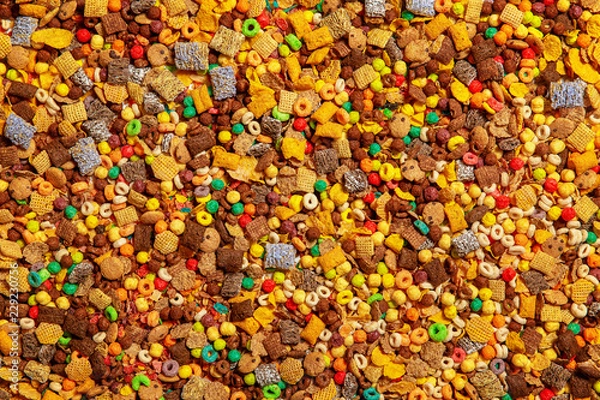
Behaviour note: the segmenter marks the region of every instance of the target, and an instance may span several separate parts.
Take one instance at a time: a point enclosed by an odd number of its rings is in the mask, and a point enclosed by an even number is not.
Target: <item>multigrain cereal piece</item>
[[[199,42],[181,43],[176,43],[174,48],[175,60],[175,64],[179,70],[199,71],[208,69],[208,53],[209,51],[207,43]]]
[[[106,123],[106,121],[102,120],[86,120],[81,125],[82,129],[98,143],[104,141],[108,140],[111,134]]]
[[[31,44],[31,36],[37,28],[39,23],[39,20],[35,18],[23,16],[20,16],[15,19],[11,37],[11,44],[14,46],[22,46],[29,47]]]
[[[93,139],[91,138],[83,138],[78,140],[75,146],[70,149],[70,152],[73,159],[77,164],[80,171],[83,175],[91,174],[95,169],[95,168],[101,164],[101,160]]]
[[[10,140],[14,144],[22,148],[27,149],[36,131],[36,127],[28,123],[22,118],[13,113],[8,116],[4,128],[4,136]]]
[[[235,85],[235,73],[232,67],[217,67],[219,68],[212,69],[209,74],[210,74],[211,80],[213,87],[214,98],[217,100],[224,100],[231,97],[235,96],[237,92]]]
[[[436,13],[434,7],[435,0],[407,0],[405,4],[406,9],[411,12],[418,15],[426,17],[434,17]]]

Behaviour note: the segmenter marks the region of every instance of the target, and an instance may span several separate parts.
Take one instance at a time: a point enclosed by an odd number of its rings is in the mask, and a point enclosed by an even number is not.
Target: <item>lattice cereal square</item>
[[[61,108],[64,119],[72,123],[81,122],[79,121],[84,121],[88,118],[86,110],[83,102],[79,102],[71,104],[63,105]]]
[[[167,101],[172,101],[181,93],[185,90],[185,87],[181,81],[171,72],[167,70],[163,70],[152,82],[151,85],[154,90]]]
[[[357,86],[360,90],[365,89],[374,81],[378,79],[379,75],[370,64],[365,64],[353,72],[353,76]]]
[[[115,211],[114,215],[118,226],[121,227],[131,223],[137,222],[139,220],[137,212],[134,206],[130,206],[121,210]]]
[[[244,35],[235,31],[229,29],[223,26],[220,26],[211,41],[209,45],[210,48],[230,57],[233,57],[239,50],[241,46],[245,39]]]
[[[314,193],[314,185],[317,179],[316,171],[303,167],[298,170],[297,174],[296,183],[296,190],[301,192]]]
[[[393,32],[389,30],[378,29],[374,29],[369,31],[367,39],[367,44],[377,47],[382,48],[386,47],[389,40],[393,34]]]
[[[152,162],[151,167],[155,177],[160,180],[164,181],[168,181],[172,180],[175,176],[179,172],[175,161],[172,157],[162,154],[161,154]]]
[[[469,0],[468,3],[465,15],[465,21],[467,22],[476,24],[480,22],[481,11],[483,4],[483,0]]]
[[[597,204],[593,201],[587,196],[582,196],[573,207],[576,212],[577,216],[580,220],[584,222],[588,222],[596,213],[600,209]]]
[[[595,137],[595,133],[584,123],[580,123],[572,134],[567,138],[567,142],[573,146],[578,152],[583,153],[588,145]]]
[[[479,342],[485,343],[491,338],[494,333],[494,329],[491,323],[479,317],[480,318],[473,318],[468,321],[465,329],[470,338],[474,341]]]
[[[161,233],[155,236],[154,248],[161,252],[161,253],[165,255],[177,251],[179,243],[179,239],[176,234],[172,232],[167,230],[167,231]]]
[[[369,259],[374,253],[374,244],[372,238],[368,236],[360,236],[355,239],[355,249],[356,253],[359,258],[364,258]]]
[[[31,158],[31,163],[39,174],[44,174],[51,166],[51,164],[50,159],[46,150],[44,150],[35,156]]]
[[[278,46],[278,42],[269,34],[266,33],[261,36],[252,44],[252,48],[257,51],[262,58],[266,59],[276,50]]]
[[[556,264],[556,259],[550,255],[542,251],[538,251],[534,256],[529,265],[531,269],[539,271],[547,275],[552,271]]]
[[[104,16],[108,11],[108,0],[89,0],[85,1],[84,12],[84,17],[92,18],[96,17],[98,18]]]
[[[502,22],[506,23],[516,29],[519,27],[523,20],[523,12],[518,9],[515,5],[509,3],[505,7],[502,12],[499,18]]]
[[[73,57],[71,53],[67,51],[59,56],[54,61],[54,65],[65,79],[70,77],[81,67]]]

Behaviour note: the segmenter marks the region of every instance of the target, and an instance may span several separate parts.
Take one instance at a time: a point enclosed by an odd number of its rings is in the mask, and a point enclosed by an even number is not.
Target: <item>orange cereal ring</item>
[[[419,388],[415,388],[410,392],[408,396],[408,400],[427,400],[428,398],[427,394],[421,389]]]
[[[145,296],[152,294],[155,288],[154,283],[148,279],[141,279],[138,284],[138,288],[137,288],[139,293]]]
[[[243,391],[236,391],[235,393],[234,391],[230,397],[230,400],[246,400],[247,397],[246,396]]]
[[[254,50],[251,50],[247,55],[246,62],[250,65],[255,67],[261,64],[262,63],[262,59],[258,52]]]
[[[429,338],[428,332],[425,328],[419,327],[411,332],[410,334],[410,338],[412,343],[417,345],[421,345],[425,343]]]
[[[200,29],[198,25],[192,21],[188,21],[181,29],[181,33],[184,38],[189,39],[190,39],[196,36],[200,33]]]
[[[319,92],[319,94],[323,100],[332,100],[335,96],[336,94],[334,85],[330,84],[331,83],[327,83],[325,84],[324,84]]]
[[[46,196],[51,195],[54,189],[53,185],[49,182],[48,181],[44,181],[39,184],[38,189],[39,194],[41,194],[42,196]]]
[[[401,270],[396,274],[396,278],[395,280],[396,286],[400,289],[406,289],[412,285],[413,283],[413,279],[412,275],[409,271],[405,270]]]
[[[304,97],[299,97],[296,101],[293,106],[293,111],[297,116],[301,117],[305,117],[311,114],[312,110],[312,104],[308,99]]]
[[[448,13],[451,9],[453,4],[453,0],[435,0],[434,7],[435,11],[439,13]]]

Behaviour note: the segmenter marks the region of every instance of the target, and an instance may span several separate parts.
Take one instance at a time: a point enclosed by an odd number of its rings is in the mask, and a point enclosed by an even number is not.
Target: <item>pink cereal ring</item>
[[[463,162],[467,165],[468,165],[472,166],[477,164],[479,159],[479,157],[475,154],[471,152],[466,152],[463,156]]]
[[[466,357],[466,353],[465,352],[462,348],[458,347],[456,347],[451,357],[455,364],[459,364],[463,362]]]

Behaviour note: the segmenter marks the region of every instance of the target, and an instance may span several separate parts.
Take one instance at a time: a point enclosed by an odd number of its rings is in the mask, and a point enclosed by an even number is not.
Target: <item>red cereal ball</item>
[[[243,228],[245,228],[252,220],[251,216],[247,214],[242,214],[238,220],[239,225]]]
[[[554,4],[556,2],[553,0],[544,0],[543,2],[545,6],[549,6]]]
[[[564,221],[570,221],[576,218],[576,212],[574,208],[570,207],[567,207],[562,210],[561,217]]]
[[[483,86],[481,82],[479,80],[475,79],[474,79],[468,87],[468,88],[471,93],[477,93],[482,91],[483,90]]]
[[[161,291],[166,289],[168,285],[168,282],[158,277],[156,277],[154,281],[154,285],[157,290]]]
[[[293,311],[297,310],[298,306],[293,300],[294,299],[290,298],[288,300],[287,298],[285,305],[288,310]]]
[[[289,25],[287,21],[285,19],[281,18],[277,18],[275,19],[275,23],[282,31],[286,31],[288,29]]]
[[[547,178],[545,182],[544,183],[544,190],[549,191],[547,192],[553,193],[557,190],[558,184],[558,183],[555,179],[551,178]]]
[[[346,373],[342,371],[338,371],[334,376],[334,380],[336,384],[341,385],[343,384],[345,379]]]
[[[91,39],[91,33],[86,29],[79,29],[76,34],[77,40],[81,43],[86,43],[90,41]]]
[[[129,158],[133,156],[134,154],[134,150],[132,146],[130,145],[126,145],[121,148],[121,153],[122,157]]]
[[[306,142],[305,154],[311,154],[313,152],[314,148],[314,147],[311,142],[306,141],[308,142]]]
[[[270,22],[270,18],[266,10],[263,10],[263,11],[260,15],[255,18],[261,27],[261,28],[265,28]]]
[[[50,280],[46,280],[42,285],[47,291],[50,291],[52,289],[53,285],[51,281]]]
[[[186,261],[186,268],[190,270],[195,271],[198,269],[198,260],[191,258]]]
[[[139,277],[144,278],[149,272],[149,270],[147,264],[143,264],[145,265],[140,266],[136,272],[136,273]]]
[[[266,293],[270,293],[275,289],[276,285],[275,281],[271,279],[267,279],[263,282],[262,286],[262,290]]]
[[[501,56],[497,56],[493,58],[493,60],[501,64],[504,64],[504,60],[505,61],[503,57]]]
[[[496,208],[499,209],[503,209],[508,207],[510,203],[510,201],[509,197],[504,195],[501,195],[496,198]]]
[[[523,160],[521,158],[515,157],[509,163],[509,167],[515,171],[517,171],[523,168],[525,164]]]
[[[405,77],[401,75],[397,75],[396,77],[396,81],[395,83],[396,87],[398,87],[402,86],[405,81]]]
[[[368,179],[369,184],[376,186],[379,186],[381,183],[381,178],[379,174],[374,172],[373,172],[369,174]]]
[[[514,279],[516,275],[516,271],[512,268],[508,268],[503,271],[502,272],[502,278],[505,282],[509,282],[513,280]]]
[[[535,53],[533,49],[531,48],[527,48],[522,51],[522,58],[527,59],[534,59],[535,57]]]
[[[135,45],[131,48],[130,53],[130,55],[132,59],[141,59],[144,55],[144,48],[140,45]]]
[[[377,225],[372,221],[367,221],[364,223],[364,227],[368,229],[373,233],[375,233],[377,230]]]
[[[37,318],[39,314],[39,307],[36,305],[32,306],[31,306],[28,312],[28,316],[33,319],[37,319]]]
[[[542,390],[539,395],[540,396],[540,400],[551,400],[555,395],[555,393],[551,390],[547,388],[546,388]]]
[[[307,125],[306,119],[302,118],[296,118],[294,121],[293,126],[295,130],[299,131],[303,131],[306,129]]]
[[[371,203],[375,200],[375,196],[373,192],[369,192],[364,196],[363,201],[370,204]]]

